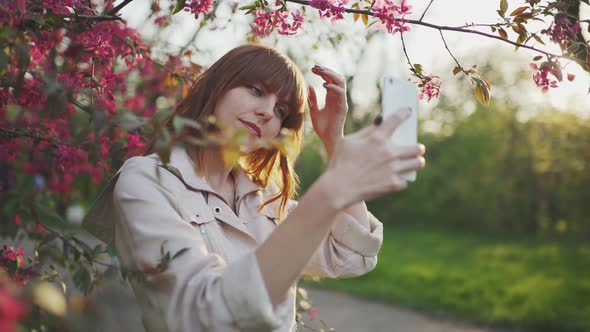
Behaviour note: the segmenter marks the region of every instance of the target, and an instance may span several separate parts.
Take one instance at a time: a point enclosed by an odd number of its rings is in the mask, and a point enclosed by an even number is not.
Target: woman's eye
[[[283,119],[285,117],[286,113],[286,112],[283,108],[279,107],[276,108],[277,115],[278,115],[280,119]]]
[[[260,96],[262,95],[262,91],[258,88],[255,86],[249,86],[250,90],[256,94],[256,95]]]

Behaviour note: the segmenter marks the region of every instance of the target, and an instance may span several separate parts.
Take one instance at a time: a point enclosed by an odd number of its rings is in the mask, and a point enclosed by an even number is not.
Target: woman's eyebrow
[[[285,96],[278,96],[279,98],[278,103],[284,106],[288,106],[290,103],[290,99]],[[269,85],[268,84],[264,82],[260,82],[261,85],[265,94],[268,94],[270,90],[271,90]]]

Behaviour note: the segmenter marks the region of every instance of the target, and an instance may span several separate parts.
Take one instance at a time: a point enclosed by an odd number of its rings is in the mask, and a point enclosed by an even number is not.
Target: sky
[[[379,104],[376,85],[385,74],[407,79],[409,75],[399,36],[378,32],[369,42],[364,37],[372,30],[367,30],[361,22],[354,22],[349,14],[346,20],[332,24],[326,21],[305,22],[304,32],[292,37],[272,37],[262,42],[274,45],[294,59],[303,72],[309,84],[315,87],[321,100],[323,94],[322,81],[309,71],[314,64],[322,65],[353,78],[351,89],[353,101],[358,108],[370,110]],[[518,69],[528,70],[528,65],[536,54],[523,48],[515,53],[513,46],[499,41],[463,33],[445,32],[445,38],[449,47],[462,65],[469,66],[478,63],[478,59],[492,57],[498,65],[498,70],[508,83],[496,87],[493,82],[492,98],[508,98],[519,106],[519,115],[522,120],[535,116],[544,105],[551,105],[564,112],[572,112],[584,117],[590,117],[590,97],[587,93],[590,86],[590,76],[574,63],[568,64],[567,71],[576,75],[576,81],[562,83],[560,88],[542,94],[530,79],[525,82],[515,82],[514,72]],[[451,73],[455,65],[445,48],[438,31],[420,26],[411,26],[412,30],[404,35],[408,52],[413,63],[420,63],[430,73],[440,75],[444,81],[443,93],[450,97],[461,95],[459,89],[472,90],[467,82],[460,83]],[[217,11],[217,27],[214,31],[203,29],[189,48],[195,51],[192,61],[207,66],[233,47],[245,43],[251,17],[240,13],[232,17],[229,6],[236,1],[223,1]],[[461,26],[470,23],[496,23],[499,19],[498,14],[499,0],[435,0],[425,16],[424,21],[440,25]],[[161,46],[166,51],[178,50],[190,41],[199,23],[189,14],[182,12],[173,16],[173,23],[168,28],[159,31],[159,39],[167,42]],[[154,38],[155,27],[145,20],[149,12],[149,1],[133,1],[121,11],[123,18],[147,38]],[[418,19],[430,0],[407,0],[413,7],[413,13],[410,18]],[[335,37],[339,33],[343,33],[344,41],[335,49],[326,44],[329,37]],[[467,113],[473,111],[476,102],[474,97],[457,104]],[[437,107],[437,101],[426,102],[420,101],[420,112],[425,114]],[[523,0],[517,1],[509,0],[509,12],[523,4]],[[583,5],[583,14],[590,18],[590,7]],[[238,1],[238,6],[248,5],[253,1]],[[316,50],[313,46],[318,40],[323,41]],[[289,4],[290,9],[302,8],[296,4]],[[557,48],[544,48],[557,53]],[[160,0],[162,6],[168,1]]]

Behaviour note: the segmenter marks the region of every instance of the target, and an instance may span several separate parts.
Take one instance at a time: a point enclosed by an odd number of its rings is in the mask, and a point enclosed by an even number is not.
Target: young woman
[[[212,114],[222,126],[246,130],[250,134],[240,164],[228,166],[223,160],[220,147],[174,147],[167,166],[154,154],[128,159],[94,205],[85,223],[89,230],[104,241],[115,243],[122,266],[128,269],[143,272],[145,280],[131,283],[143,310],[143,322],[147,331],[295,331],[295,291],[298,278],[304,274],[335,278],[360,276],[374,269],[382,240],[382,224],[367,211],[364,201],[392,191],[402,190],[408,184],[398,175],[424,167],[424,146],[392,146],[390,136],[411,111],[403,110],[356,133],[344,137],[343,128],[347,108],[344,78],[328,69],[316,65],[311,71],[325,80],[326,98],[325,108],[319,110],[314,90],[306,87],[302,72],[286,57],[271,47],[247,45],[232,49],[201,75],[176,110],[176,114],[202,122]],[[314,129],[326,148],[329,164],[325,172],[296,203],[293,199],[297,185],[293,159],[272,148],[261,148],[253,142],[277,137],[284,127],[296,133],[287,137],[288,150],[300,152],[304,111],[308,104]],[[189,249],[172,260],[162,259],[168,251],[171,256],[185,248]],[[188,130],[185,134],[199,137],[200,132]]]

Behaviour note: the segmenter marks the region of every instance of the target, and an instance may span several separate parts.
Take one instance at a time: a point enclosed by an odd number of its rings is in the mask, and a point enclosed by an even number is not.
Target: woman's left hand
[[[324,86],[326,89],[326,94],[325,105],[323,109],[318,109],[317,96],[314,89],[310,86],[309,90],[309,98],[310,112],[313,128],[323,143],[330,156],[334,146],[343,135],[343,129],[348,108],[346,94],[346,81],[342,76],[327,68],[315,65],[312,69],[313,73],[321,77],[325,81]]]

